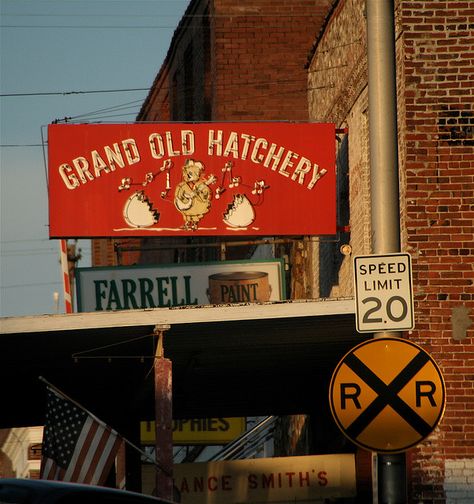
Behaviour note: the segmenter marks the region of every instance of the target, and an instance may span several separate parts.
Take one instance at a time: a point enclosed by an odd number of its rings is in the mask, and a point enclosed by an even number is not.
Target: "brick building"
[[[367,38],[364,0],[265,1],[192,0],[176,31],[165,61],[137,118],[141,121],[269,121],[274,120],[332,122],[345,134],[338,135],[338,236],[333,241],[300,239],[290,240],[278,254],[290,256],[291,275],[289,289],[293,298],[343,297],[353,295],[351,257],[340,254],[340,244],[350,244],[353,256],[371,252],[371,235],[367,73]],[[443,421],[431,436],[407,454],[410,502],[467,502],[474,499],[473,341],[474,243],[474,78],[474,7],[471,1],[451,0],[395,1],[401,228],[402,251],[409,252],[413,260],[416,328],[406,336],[429,352],[440,366],[446,380],[447,406]],[[312,418],[303,414],[282,420],[277,446],[281,454],[299,455],[338,448],[349,450],[329,418]],[[179,251],[184,241],[155,241],[118,243],[123,262],[171,262],[181,253],[186,260],[209,258],[196,253],[199,241],[187,241],[185,252]],[[95,265],[110,264],[116,243],[95,240],[93,261]]]
[[[395,3],[401,230],[402,251],[410,252],[413,261],[416,329],[406,336],[429,352],[439,364],[446,380],[447,406],[442,423],[427,440],[408,453],[410,495],[413,502],[468,502],[474,500],[473,375],[474,237],[474,68],[473,61],[474,39],[474,6],[472,2],[422,0],[414,2],[401,0]],[[369,165],[366,25],[363,0],[343,0],[338,3],[316,45],[308,69],[310,119],[316,121],[331,121],[349,130],[347,145],[340,146],[347,149],[350,228],[350,243],[354,254],[370,253],[370,182]],[[351,294],[351,263],[348,257],[341,261],[338,250],[320,247],[310,255],[320,266],[322,281],[312,296]]]

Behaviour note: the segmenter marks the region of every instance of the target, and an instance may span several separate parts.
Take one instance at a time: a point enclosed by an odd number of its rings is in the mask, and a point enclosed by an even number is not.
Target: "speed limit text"
[[[379,278],[383,275],[401,274],[406,272],[406,264],[398,262],[388,262],[390,263],[381,262],[376,264],[359,264],[359,273],[363,282],[364,291],[376,291],[383,290],[400,289],[404,278]],[[378,279],[362,279],[365,275],[369,276],[373,274],[377,275]]]

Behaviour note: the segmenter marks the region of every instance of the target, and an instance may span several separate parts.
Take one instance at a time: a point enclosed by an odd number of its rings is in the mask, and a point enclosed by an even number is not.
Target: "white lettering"
[[[255,163],[262,163],[264,159],[264,154],[260,153],[259,150],[261,148],[265,149],[268,147],[268,143],[265,139],[261,138],[258,138],[255,142],[253,150],[252,149],[251,160]]]
[[[211,156],[213,155],[220,156],[222,155],[222,130],[218,130],[217,133],[217,137],[214,137],[214,130],[210,129],[209,131],[208,150],[208,155]],[[214,147],[216,147],[216,152],[214,152]]]
[[[311,190],[319,179],[328,172],[324,169],[319,170],[319,166],[315,163],[313,166],[313,170],[312,179],[308,185],[307,188]]]
[[[99,177],[101,174],[101,170],[103,170],[107,173],[111,172],[110,171],[109,167],[107,165],[96,150],[95,150],[91,152],[92,162],[93,160],[94,173],[95,177]]]
[[[140,161],[140,157],[136,143],[134,139],[127,139],[122,141],[122,145],[129,165],[131,165],[139,162]]]
[[[291,161],[293,158],[296,159],[298,158],[298,155],[291,151],[288,151],[279,170],[279,174],[288,177],[290,176],[290,173],[286,171],[287,166],[288,167],[292,167],[294,166],[292,161]]]
[[[195,147],[194,139],[194,135],[193,131],[189,130],[184,130],[181,132],[182,144],[182,154],[185,155],[191,155],[194,153]]]
[[[172,132],[168,131],[164,134],[166,135],[166,139],[168,151],[168,155],[171,156],[176,156],[180,155],[180,151],[178,151],[174,150],[171,133]]]
[[[224,152],[224,156],[228,157],[232,152],[234,159],[238,159],[239,155],[238,146],[238,134],[235,132],[231,132],[225,149]]]
[[[118,143],[113,144],[114,151],[108,146],[104,146],[104,151],[108,161],[111,171],[115,171],[116,168],[115,163],[121,168],[125,167],[125,163],[123,157],[120,151]]]
[[[161,135],[157,133],[153,133],[149,136],[149,140],[152,157],[155,159],[159,159],[163,158],[165,154],[163,140]]]
[[[68,189],[73,190],[81,184],[74,173],[70,173],[74,170],[67,164],[61,164],[58,169],[61,177],[65,184]]]
[[[94,176],[90,173],[89,168],[89,164],[86,158],[82,157],[78,157],[73,160],[73,164],[75,168],[77,173],[82,184],[86,184],[88,178],[90,181],[94,180]],[[87,175],[87,180],[86,178]]]
[[[269,150],[266,158],[264,162],[264,167],[269,167],[271,159],[272,161],[273,159],[272,171],[276,171],[280,162],[284,152],[284,148],[282,147],[279,148],[277,154],[275,154],[276,148],[277,150],[277,145],[273,143],[272,143]]]
[[[247,158],[249,148],[252,141],[255,141],[255,137],[251,135],[245,134],[244,133],[240,135],[244,141],[244,145],[242,150],[241,157],[242,160],[246,160]]]
[[[312,166],[312,163],[307,158],[303,157],[301,157],[298,163],[292,176],[291,175],[291,180],[295,181],[298,177],[298,183],[303,186],[305,176],[309,171]]]

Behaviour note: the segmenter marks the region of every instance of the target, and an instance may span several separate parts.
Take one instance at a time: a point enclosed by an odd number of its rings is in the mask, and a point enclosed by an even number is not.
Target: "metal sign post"
[[[372,253],[379,254],[400,252],[400,227],[399,204],[397,110],[394,5],[393,0],[366,0],[368,61],[369,129],[371,186]],[[387,469],[378,473],[378,499],[381,504],[396,504],[406,502],[407,488],[405,469],[406,464],[404,454],[390,456],[397,458],[396,462],[383,460],[383,455],[379,455],[379,462]],[[388,332],[380,331],[375,337],[387,336]]]

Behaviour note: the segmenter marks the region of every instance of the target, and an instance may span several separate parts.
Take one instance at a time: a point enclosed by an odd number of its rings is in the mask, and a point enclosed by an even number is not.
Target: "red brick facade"
[[[468,1],[400,0],[396,5],[396,37],[402,250],[410,253],[413,259],[416,329],[406,336],[429,352],[439,364],[446,380],[447,406],[443,421],[431,436],[408,454],[410,494],[411,502],[468,502],[474,499],[474,345],[474,9],[474,4]],[[310,66],[309,82],[321,90],[310,93],[311,117],[330,120],[349,128],[349,156],[351,244],[355,253],[368,253],[369,247],[370,216],[367,212],[371,181],[368,177],[366,47],[364,0],[340,0],[319,42]],[[344,260],[337,270],[338,281],[333,283],[331,295],[350,292],[350,260]],[[323,67],[339,67],[320,75],[317,70]]]
[[[301,0],[289,2],[284,0],[211,0],[213,1],[192,1],[176,33],[174,41],[139,116],[139,120],[165,121],[170,120],[213,120],[217,121],[268,120],[308,120],[306,60],[308,52],[321,28],[334,0]]]
[[[447,406],[443,421],[433,437],[412,453],[414,492],[419,499],[441,497],[443,489],[453,503],[456,497],[474,499],[474,347],[473,343],[474,329],[474,305],[474,3],[451,1],[442,3],[426,2],[402,2],[400,13],[403,32],[405,122],[401,126],[405,139],[405,228],[407,248],[414,259],[414,281],[416,298],[417,326],[412,338],[430,352],[440,365],[445,376],[447,391]],[[446,475],[446,463],[452,468]],[[463,462],[453,466],[452,461]]]

